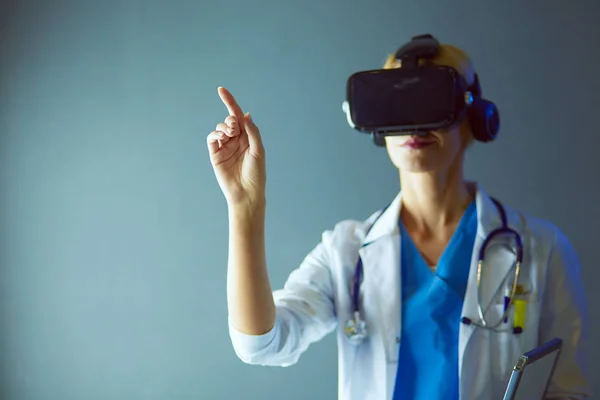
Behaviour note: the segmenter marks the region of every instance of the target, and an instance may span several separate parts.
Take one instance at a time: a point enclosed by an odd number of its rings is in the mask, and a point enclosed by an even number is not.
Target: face
[[[391,160],[396,167],[402,171],[413,172],[444,172],[455,166],[460,166],[465,149],[472,140],[471,130],[467,118],[459,126],[442,131],[432,131],[423,136],[386,136],[386,147]],[[441,45],[438,54],[433,62],[434,64],[451,66],[458,70],[469,82],[473,82],[473,67],[468,57],[461,49],[448,45]],[[400,62],[391,54],[384,66],[384,69],[401,68]]]
[[[386,136],[386,145],[388,154],[392,162],[399,170],[409,172],[445,172],[462,161],[463,154],[472,137],[468,120],[465,119],[460,125],[443,131],[431,131],[424,135]]]

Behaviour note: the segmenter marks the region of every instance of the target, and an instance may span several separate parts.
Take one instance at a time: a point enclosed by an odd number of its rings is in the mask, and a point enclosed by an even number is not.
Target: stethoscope
[[[504,332],[511,331],[516,334],[522,333],[522,327],[500,328],[508,316],[512,302],[517,292],[518,282],[520,274],[521,265],[523,261],[523,251],[522,240],[520,234],[514,230],[508,227],[507,219],[505,210],[501,203],[492,197],[492,200],[498,210],[502,222],[502,226],[492,231],[485,239],[479,251],[477,267],[477,290],[476,295],[478,314],[478,320],[463,316],[460,321],[466,325],[471,325],[480,328],[498,332]],[[483,266],[485,259],[485,254],[492,240],[502,234],[509,234],[514,238],[515,244],[515,248],[511,249],[515,255],[516,261],[514,265],[515,271],[508,302],[505,306],[504,313],[497,323],[490,324],[485,317],[483,308],[480,301],[480,291],[482,279]],[[363,277],[363,267],[360,254],[355,269],[351,290],[353,318],[350,318],[346,323],[344,328],[347,338],[352,342],[358,343],[364,341],[368,336],[368,330],[365,320],[361,317],[360,302],[360,287]],[[387,208],[387,206],[377,217],[366,232],[368,233]]]

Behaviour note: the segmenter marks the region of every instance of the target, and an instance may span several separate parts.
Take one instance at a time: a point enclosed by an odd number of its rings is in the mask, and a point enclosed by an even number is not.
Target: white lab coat
[[[339,400],[383,400],[392,398],[396,379],[401,327],[400,239],[397,225],[402,197],[400,192],[366,235],[367,230],[380,212],[374,213],[365,221],[345,220],[324,233],[321,241],[290,276],[282,289],[273,292],[278,315],[273,330],[263,335],[247,335],[228,325],[233,346],[238,357],[246,363],[273,366],[288,366],[294,364],[311,343],[319,340],[332,331],[337,330],[339,369],[338,386]],[[587,312],[580,276],[580,265],[577,256],[568,240],[558,228],[548,222],[527,215],[504,205],[510,227],[520,233],[523,241],[524,257],[519,283],[524,283],[530,290],[525,328],[522,334],[498,333],[461,324],[459,335],[460,400],[480,400],[501,399],[514,364],[521,354],[554,337],[562,337],[564,347],[549,389],[552,398],[581,399],[590,396],[586,365],[587,327]],[[514,261],[514,256],[506,246],[491,246],[486,255],[487,262],[482,276],[481,301],[484,307],[491,303],[487,315],[491,321],[498,321],[503,311],[502,297],[495,296]],[[478,227],[462,315],[477,319],[476,278],[478,251],[485,237],[501,224],[497,208],[483,190],[476,186]],[[350,288],[359,252],[363,262],[364,278],[361,287],[361,308],[369,329],[369,339],[357,346],[347,341],[343,328],[352,311]]]

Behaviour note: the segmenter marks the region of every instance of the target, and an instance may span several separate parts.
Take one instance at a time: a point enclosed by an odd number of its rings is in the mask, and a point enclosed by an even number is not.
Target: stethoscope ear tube
[[[360,287],[363,277],[363,266],[361,258],[359,254],[354,273],[351,289],[352,310],[353,318],[350,318],[346,323],[344,327],[345,334],[350,341],[356,344],[360,343],[368,337],[368,331],[366,323],[361,317],[360,306]],[[389,203],[375,219],[365,233],[365,237],[378,220],[384,213],[389,206]]]

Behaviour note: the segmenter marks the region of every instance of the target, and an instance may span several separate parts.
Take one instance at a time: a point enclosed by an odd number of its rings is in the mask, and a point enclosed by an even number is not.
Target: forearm
[[[232,325],[238,330],[246,334],[259,335],[268,332],[273,326],[275,322],[275,308],[266,263],[265,238],[265,202],[253,207],[243,206],[233,206],[229,208],[229,244],[227,286],[228,309]]]

